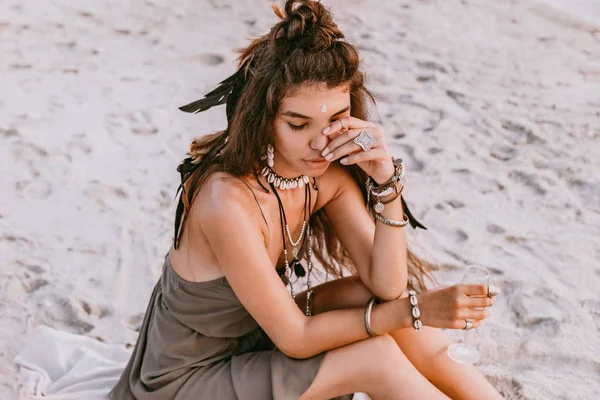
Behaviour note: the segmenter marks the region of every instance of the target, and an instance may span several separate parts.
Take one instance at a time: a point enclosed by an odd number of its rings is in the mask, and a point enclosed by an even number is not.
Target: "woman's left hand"
[[[376,183],[381,184],[388,180],[394,174],[394,167],[392,159],[388,152],[383,131],[370,122],[351,117],[346,117],[335,121],[323,130],[323,134],[327,136],[331,139],[327,147],[323,150],[322,155],[329,161],[334,161],[341,158],[340,162],[344,165],[356,164],[368,174]],[[354,140],[363,130],[376,139],[369,151],[363,151],[362,147],[355,143]]]

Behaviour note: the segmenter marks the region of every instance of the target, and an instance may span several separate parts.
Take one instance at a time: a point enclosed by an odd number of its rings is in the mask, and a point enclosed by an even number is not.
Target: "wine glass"
[[[473,364],[479,361],[480,357],[480,352],[475,348],[469,344],[470,334],[470,330],[466,330],[462,343],[455,343],[450,345],[447,350],[448,356],[453,360],[459,363],[469,364]],[[468,284],[478,284],[489,287],[490,272],[486,268],[476,265],[470,265],[466,267],[461,283]],[[476,297],[487,297],[485,296],[473,296]]]

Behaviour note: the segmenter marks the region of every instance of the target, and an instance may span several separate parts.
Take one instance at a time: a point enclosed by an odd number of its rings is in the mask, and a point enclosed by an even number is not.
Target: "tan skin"
[[[316,177],[320,191],[312,191],[312,212],[323,208],[358,270],[358,275],[325,283],[315,287],[314,316],[304,316],[305,293],[298,294],[295,303],[274,269],[283,265],[283,252],[277,200],[272,193],[264,193],[252,178],[245,179],[253,188],[266,219],[266,224],[250,191],[241,181],[223,173],[215,173],[209,177],[195,200],[178,249],[170,252],[171,261],[176,272],[186,280],[201,282],[225,276],[241,302],[283,353],[294,358],[306,358],[327,352],[315,379],[301,400],[325,399],[352,392],[365,392],[375,399],[500,399],[500,395],[473,366],[457,364],[448,358],[445,351],[450,341],[438,328],[461,329],[469,318],[477,328],[488,315],[495,296],[486,297],[489,288],[478,285],[457,285],[430,290],[418,295],[424,328],[418,333],[412,327],[411,307],[405,293],[407,279],[404,229],[373,223],[364,206],[359,188],[343,167],[336,163],[311,164],[304,161],[333,152],[332,162],[348,156],[378,182],[387,181],[393,170],[382,131],[368,122],[351,118],[349,91],[345,88],[328,89],[323,85],[305,85],[284,98],[274,124],[275,170],[280,176],[293,177],[303,174]],[[299,237],[305,195],[301,190],[280,191],[293,238]],[[352,146],[351,139],[363,128],[380,140],[368,154]],[[364,326],[364,305],[373,295],[389,301],[372,307],[372,327],[377,337],[369,338]],[[384,209],[385,217],[401,220],[403,215],[400,201],[393,201]],[[321,112],[321,105],[326,104],[329,111]]]

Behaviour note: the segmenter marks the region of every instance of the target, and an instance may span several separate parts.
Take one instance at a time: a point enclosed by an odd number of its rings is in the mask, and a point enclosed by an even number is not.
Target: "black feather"
[[[414,229],[419,228],[423,228],[421,229],[427,230],[427,228],[418,221],[411,213],[403,197],[401,197],[401,200],[403,208],[405,213],[409,219],[409,222]]]

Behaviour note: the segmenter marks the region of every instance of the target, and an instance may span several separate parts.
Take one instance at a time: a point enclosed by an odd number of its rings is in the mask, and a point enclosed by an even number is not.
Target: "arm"
[[[378,222],[374,224],[366,209],[361,192],[357,184],[346,169],[334,163],[328,168],[331,172],[328,181],[337,186],[337,190],[331,201],[325,205],[325,211],[341,241],[352,259],[365,286],[376,296],[383,300],[397,299],[404,291],[407,285],[407,253],[405,232],[403,228],[392,227]],[[383,215],[390,219],[401,220],[403,211],[399,196],[398,199],[386,205]]]
[[[234,179],[209,179],[195,201],[192,217],[201,227],[229,283],[242,304],[265,331],[278,348],[285,354],[294,358],[307,358],[327,350],[339,347],[367,338],[364,322],[364,307],[326,312],[313,317],[306,317],[293,300],[278,275],[266,249],[261,228],[261,221],[251,209],[254,200],[243,184]],[[407,298],[374,306],[372,313],[372,329],[379,334],[411,326],[412,319]]]

